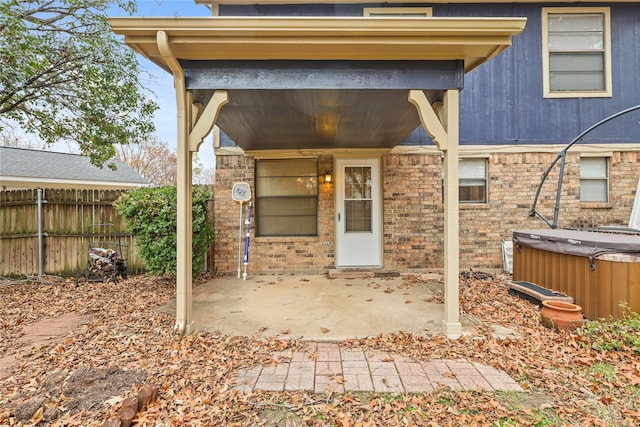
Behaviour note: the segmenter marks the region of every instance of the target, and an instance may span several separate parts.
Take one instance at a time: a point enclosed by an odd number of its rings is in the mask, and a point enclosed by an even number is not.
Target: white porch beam
[[[444,155],[444,250],[444,303],[443,330],[449,337],[456,338],[462,334],[459,312],[459,187],[459,160],[458,156],[459,142],[459,90],[449,90],[445,92],[441,120],[422,90],[410,90],[409,95],[409,101],[416,106],[422,124],[426,132],[431,136],[438,148]]]

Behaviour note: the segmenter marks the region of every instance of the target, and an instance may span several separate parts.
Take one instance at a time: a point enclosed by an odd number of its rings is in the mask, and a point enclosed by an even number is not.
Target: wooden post
[[[147,409],[152,400],[153,391],[151,387],[146,385],[139,390],[138,395],[138,411],[141,411]]]
[[[120,420],[121,424],[119,425],[122,427],[128,427],[130,426],[132,422],[136,412],[132,409],[129,407],[124,407],[126,408],[122,408],[119,412]]]

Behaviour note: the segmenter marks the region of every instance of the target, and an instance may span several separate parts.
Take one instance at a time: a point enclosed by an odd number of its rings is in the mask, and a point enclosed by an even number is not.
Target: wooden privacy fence
[[[126,223],[112,205],[124,190],[87,190],[65,189],[43,189],[42,194],[41,226],[42,238],[42,273],[68,277],[84,272],[88,261],[89,233],[95,224],[113,224],[118,231],[122,246],[127,251],[121,255],[127,258],[127,270],[131,275],[144,270],[143,262],[137,255],[137,249],[131,235],[126,232]],[[9,277],[14,276],[35,275],[39,273],[38,244],[38,191],[34,189],[24,190],[0,191],[0,276]]]

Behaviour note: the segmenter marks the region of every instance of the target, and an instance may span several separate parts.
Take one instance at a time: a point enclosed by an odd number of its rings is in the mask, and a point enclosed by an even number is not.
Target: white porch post
[[[431,105],[423,91],[417,90],[409,90],[409,101],[415,105],[424,128],[444,155],[444,216],[444,303],[443,330],[450,337],[455,338],[461,336],[462,328],[459,317],[459,205],[458,180],[459,112],[459,90],[449,90],[445,92],[443,106],[437,110]]]
[[[186,90],[183,70],[170,48],[168,37],[165,31],[158,31],[156,37],[157,44],[160,54],[170,68],[174,78],[174,85],[176,93],[177,119],[177,223],[176,231],[177,235],[176,295],[176,322],[174,328],[175,333],[191,333],[192,289],[192,155],[189,142],[189,133],[191,126],[189,103],[189,97]]]
[[[188,142],[188,133],[185,128],[187,121],[187,117],[181,117],[179,112],[178,117],[178,129],[179,137],[177,151],[177,242],[176,301],[176,322],[174,330],[178,333],[190,333],[192,325],[192,196],[192,154]]]
[[[224,90],[216,91],[204,109],[199,105],[194,105],[191,95],[186,89],[184,72],[171,50],[168,37],[165,31],[158,31],[156,35],[157,46],[161,56],[171,70],[174,77],[174,85],[176,93],[177,119],[177,222],[176,230],[177,240],[176,291],[176,322],[173,331],[180,334],[187,334],[191,332],[193,326],[192,315],[192,267],[193,263],[192,232],[192,153],[197,152],[202,141],[211,131],[216,121],[221,107],[228,102],[228,92]]]
[[[462,328],[459,317],[459,153],[459,90],[449,90],[445,93],[444,102],[444,120],[448,138],[447,147],[444,151],[444,170],[445,174],[444,185],[444,261],[445,275],[444,294],[445,307],[443,323],[443,327],[446,334],[453,337],[460,336],[462,332]]]

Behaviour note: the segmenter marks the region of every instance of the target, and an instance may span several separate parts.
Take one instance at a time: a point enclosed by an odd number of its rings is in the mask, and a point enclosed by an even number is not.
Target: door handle
[[[338,220],[339,223],[341,218],[341,217],[340,213],[337,214]]]

